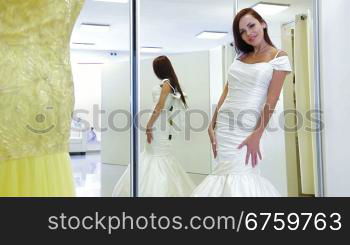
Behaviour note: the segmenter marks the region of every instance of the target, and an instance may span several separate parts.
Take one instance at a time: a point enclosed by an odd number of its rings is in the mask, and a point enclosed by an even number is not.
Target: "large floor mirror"
[[[167,98],[164,103],[164,113],[160,115],[158,124],[154,122],[153,139],[153,146],[147,143],[147,132],[141,132],[142,154],[147,158],[155,153],[164,155],[157,164],[151,159],[145,159],[140,164],[157,165],[141,172],[145,179],[152,179],[154,183],[139,181],[140,191],[140,196],[149,196],[154,189],[161,196],[191,196],[194,189],[213,171],[210,143],[207,132],[208,125],[214,105],[217,101],[224,84],[226,70],[232,58],[232,51],[230,30],[234,13],[234,3],[230,0],[208,1],[172,1],[148,0],[141,1],[140,10],[141,23],[140,38],[141,56],[140,71],[141,93],[141,110],[153,109],[160,101],[156,93],[161,93],[163,86],[170,85],[170,93],[176,91],[178,98]],[[181,117],[182,95],[186,103],[186,114],[184,118],[176,120],[171,125],[166,114],[171,116],[171,109],[180,111],[177,117]],[[146,129],[150,122],[148,117],[143,117],[142,123]],[[186,126],[181,129],[180,120],[184,120]],[[168,179],[162,182],[157,176],[165,177]],[[156,14],[154,13],[155,9],[161,9]],[[170,76],[172,81],[164,80]]]
[[[177,0],[173,1],[153,0],[131,1],[137,8],[136,12],[130,11],[130,1],[86,0],[73,32],[71,47],[71,56],[74,78],[77,114],[74,122],[76,128],[87,122],[88,128],[85,133],[73,132],[71,138],[71,150],[78,196],[111,196],[120,197],[131,196],[130,183],[137,184],[137,195],[142,197],[155,196],[231,196],[222,187],[226,185],[237,186],[238,193],[245,188],[243,183],[249,181],[242,175],[235,179],[223,178],[207,178],[213,175],[224,176],[217,171],[218,160],[214,155],[208,131],[210,123],[230,75],[231,65],[237,57],[232,27],[235,15],[244,8],[253,8],[266,22],[269,35],[276,49],[286,51],[292,70],[287,76],[275,110],[261,139],[263,158],[258,164],[259,172],[273,186],[280,196],[299,197],[322,196],[322,172],[319,155],[320,143],[317,136],[319,128],[317,98],[317,12],[316,0],[297,0],[260,2],[255,0],[243,0],[193,1]],[[130,59],[130,27],[136,34],[138,58],[137,80],[133,80]],[[137,128],[138,148],[132,144],[131,106],[137,104]],[[130,172],[130,164],[137,159],[137,175]],[[131,15],[136,15],[137,22],[130,23]],[[87,145],[80,143],[86,138]],[[136,81],[139,86],[130,86]],[[138,95],[137,100],[131,96]]]

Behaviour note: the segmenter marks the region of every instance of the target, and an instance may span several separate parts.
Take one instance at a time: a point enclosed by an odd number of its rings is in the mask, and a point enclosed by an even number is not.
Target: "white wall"
[[[321,80],[323,93],[322,93],[324,117],[323,115],[325,127],[323,134],[324,145],[325,183],[325,192],[326,196],[350,196],[350,171],[349,148],[350,102],[349,104],[350,92],[350,64],[349,60],[350,56],[349,46],[350,34],[348,25],[349,23],[349,17],[350,1],[346,0],[335,0],[331,1],[321,1],[321,61]]]
[[[100,130],[97,129],[101,127],[101,118],[99,114],[95,114],[95,119],[93,113],[93,105],[100,107],[101,103],[101,65],[91,64],[77,64],[76,62],[72,62],[72,69],[74,85],[74,90],[75,100],[74,111],[81,110],[87,111],[78,113],[76,115],[87,122],[88,122],[89,126],[95,128],[96,135],[98,140],[102,139],[101,138]]]
[[[276,22],[267,21],[268,23],[268,29],[269,35],[271,39],[271,40],[275,46],[279,49],[281,48],[281,24],[283,23],[279,22],[275,23]]]
[[[209,120],[211,120],[217,106],[217,104],[221,96],[225,82],[226,77],[224,73],[225,69],[224,62],[225,62],[224,57],[224,47],[220,46],[209,51],[209,58],[210,66],[209,64],[210,78],[210,86],[209,90],[210,96],[210,113]],[[213,164],[217,161],[213,161],[214,159],[213,154],[211,154],[211,160]],[[212,164],[212,165],[212,171],[214,167]]]
[[[95,120],[93,116],[93,106],[97,105],[99,110],[101,107],[102,70],[105,64],[119,60],[121,56],[126,56],[123,52],[117,57],[115,56],[111,56],[109,51],[91,50],[84,50],[70,49],[70,60],[71,62],[74,86],[75,103],[74,108],[76,110],[85,110],[89,113],[78,113],[77,116],[88,122],[89,125],[95,128],[96,135],[98,140],[101,141],[101,114],[95,111]]]
[[[210,67],[209,65],[210,73],[210,99],[212,103],[211,110],[211,116],[215,110],[215,109],[216,108],[212,106],[217,104],[222,93],[223,87],[225,83],[224,64],[224,55],[223,51],[224,51],[222,46],[209,50],[209,57]]]
[[[130,122],[128,117],[130,109],[130,83],[129,62],[108,62],[103,66],[102,75],[102,110],[106,111],[103,113],[101,118],[102,122],[102,127],[107,130],[102,132],[101,151],[101,161],[104,163],[113,164],[128,165],[130,161],[130,128],[128,125]]]

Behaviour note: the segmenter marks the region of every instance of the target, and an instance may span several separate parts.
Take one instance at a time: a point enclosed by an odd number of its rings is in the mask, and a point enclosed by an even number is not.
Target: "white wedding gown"
[[[194,189],[195,185],[180,164],[172,154],[171,152],[172,142],[174,139],[174,135],[168,122],[169,115],[167,115],[174,99],[170,93],[166,99],[164,109],[155,122],[153,126],[153,139],[151,143],[145,142],[145,147],[140,156],[139,173],[139,196],[144,197],[183,197],[190,196]],[[130,197],[130,168],[129,165],[115,186],[112,196],[117,197]],[[161,85],[169,80],[162,80],[160,84],[153,87],[152,91],[153,101],[155,105],[158,102],[161,91]],[[169,140],[170,133],[173,137]]]
[[[200,185],[196,188],[192,194],[195,197],[272,197],[281,196],[275,188],[266,178],[260,176],[259,165],[253,168],[250,160],[247,166],[245,162],[247,147],[237,148],[251,133],[256,125],[258,119],[267,97],[268,89],[274,70],[291,71],[291,67],[287,56],[274,57],[274,59],[269,62],[263,62],[251,64],[245,63],[236,58],[229,69],[228,80],[228,94],[223,104],[218,112],[215,130],[217,142],[217,149],[216,166],[211,174],[206,177]]]

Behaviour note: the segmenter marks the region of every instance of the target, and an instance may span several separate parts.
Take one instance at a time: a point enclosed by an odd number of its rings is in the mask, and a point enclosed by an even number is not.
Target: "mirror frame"
[[[139,197],[138,189],[138,173],[139,151],[140,147],[138,127],[138,119],[136,115],[138,114],[140,108],[139,101],[139,90],[140,86],[139,79],[139,74],[140,70],[139,65],[139,21],[140,17],[139,10],[140,5],[139,0],[129,0],[130,36],[130,70],[131,80],[130,87],[131,95],[130,107],[132,123],[130,150],[131,169],[130,174],[131,197]],[[320,47],[319,43],[320,37],[320,0],[312,0],[313,10],[313,29],[314,27],[313,39],[315,51],[313,56],[314,64],[314,107],[317,112],[316,117],[317,121],[322,122],[321,91],[320,52]],[[316,171],[313,172],[316,173],[317,184],[315,194],[316,197],[325,197],[324,176],[324,169],[322,129],[316,131]],[[239,0],[234,0],[234,17],[237,13]]]

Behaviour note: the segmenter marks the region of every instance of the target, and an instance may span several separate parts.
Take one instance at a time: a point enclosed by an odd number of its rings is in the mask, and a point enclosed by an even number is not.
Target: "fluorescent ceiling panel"
[[[268,16],[270,16],[275,15],[289,8],[290,6],[290,4],[280,4],[264,2],[260,2],[256,4],[251,7],[261,15]]]
[[[94,1],[105,2],[120,3],[127,3],[130,1],[128,0],[96,0]]]
[[[226,36],[227,34],[227,32],[218,32],[208,31],[204,31],[200,33],[196,36],[196,37],[200,39],[206,39],[217,40],[222,38]]]
[[[157,53],[162,51],[162,48],[160,47],[142,47],[141,50],[141,52],[148,53]]]
[[[87,23],[83,23],[80,25],[80,29],[81,31],[92,32],[97,32],[101,33],[110,31],[110,25],[108,24],[99,24]]]
[[[85,45],[90,46],[97,45],[95,43],[81,42],[72,42],[72,44],[77,45]]]

